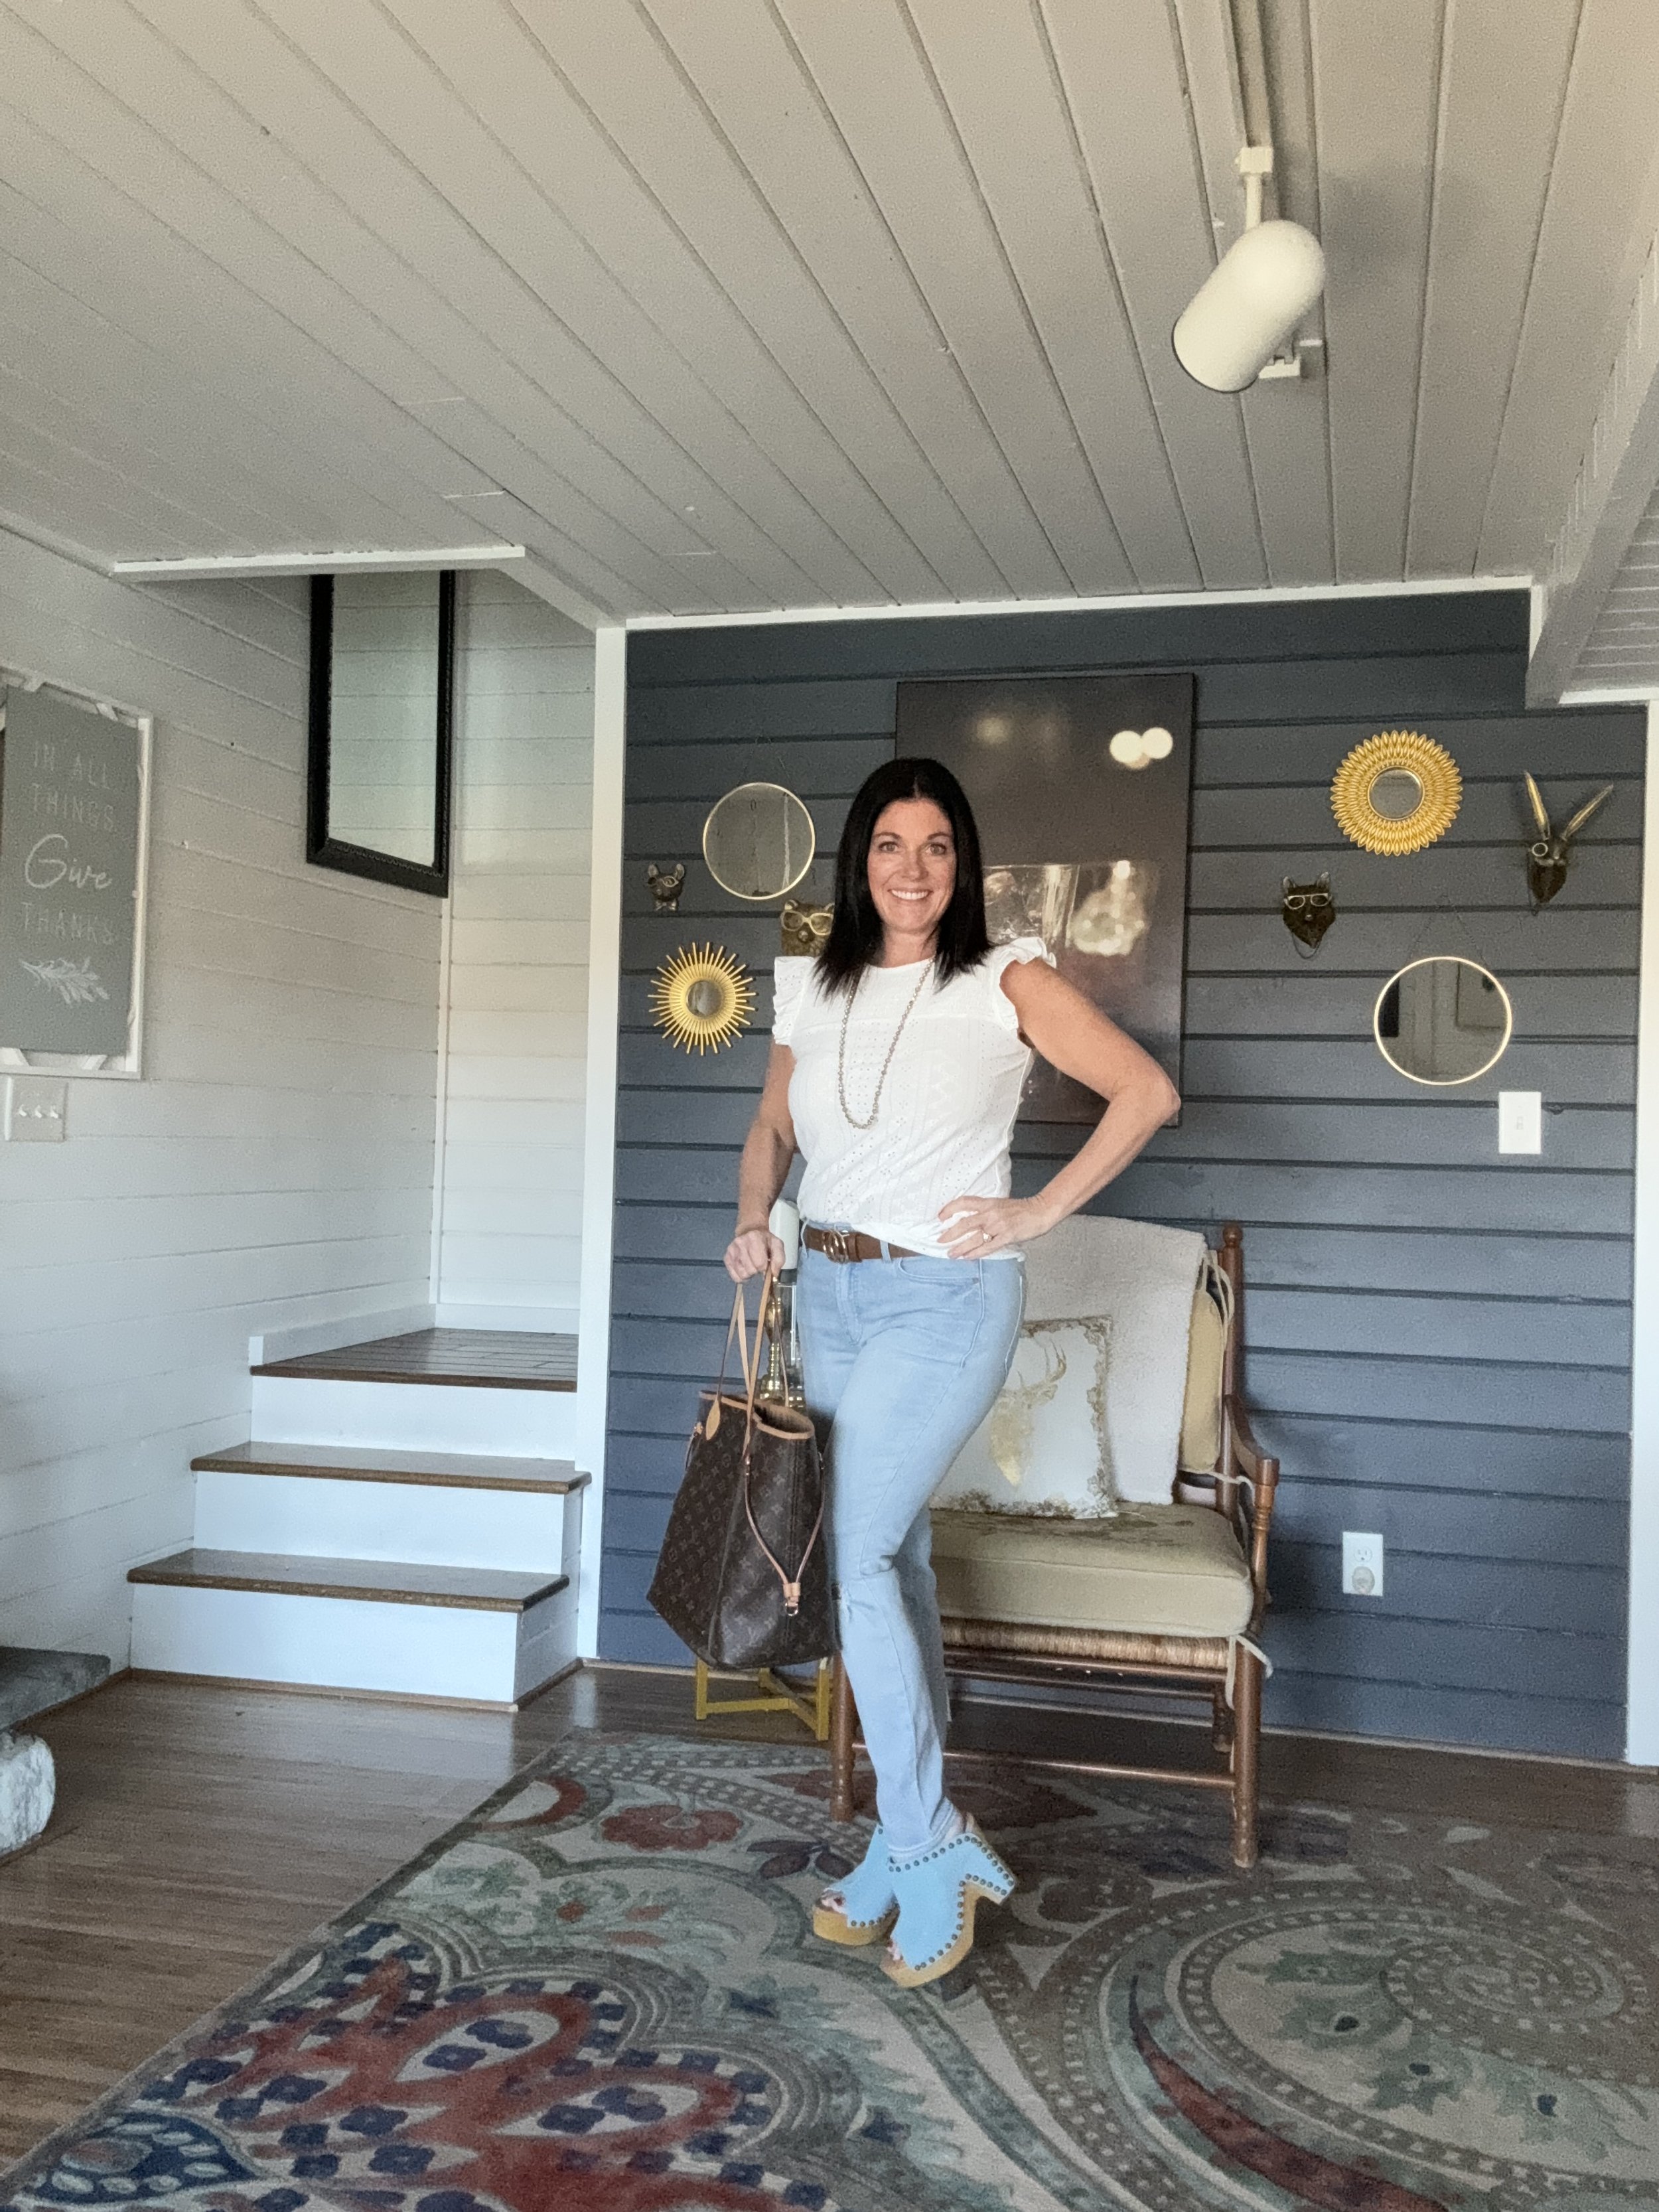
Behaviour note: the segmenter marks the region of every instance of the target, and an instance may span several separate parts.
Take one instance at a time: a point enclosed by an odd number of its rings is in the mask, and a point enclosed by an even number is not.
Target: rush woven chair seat
[[[1053,1762],[1097,1772],[1213,1788],[1231,1797],[1233,1859],[1242,1868],[1255,1861],[1261,1686],[1267,1668],[1256,1639],[1267,1604],[1267,1542],[1279,1468],[1255,1443],[1240,1394],[1244,1249],[1238,1224],[1228,1224],[1209,1267],[1200,1268],[1188,1333],[1184,1397],[1170,1408],[1168,1465],[1117,1468],[1120,1484],[1140,1493],[1103,1518],[1042,1517],[935,1507],[933,1553],[948,1667],[957,1675],[1041,1686],[1085,1684],[1200,1701],[1208,1707],[1216,1765],[1207,1771],[1109,1762]],[[1029,1251],[1028,1321],[1052,1323],[1084,1317],[1135,1295],[1122,1276],[1126,1251],[1159,1250],[1156,1227],[1078,1216]],[[1169,1373],[1150,1375],[1128,1343],[1113,1345],[1104,1386],[1120,1450],[1139,1435],[1133,1393],[1171,1387]],[[850,1818],[856,1718],[844,1673],[836,1664],[831,1734],[832,1814]]]

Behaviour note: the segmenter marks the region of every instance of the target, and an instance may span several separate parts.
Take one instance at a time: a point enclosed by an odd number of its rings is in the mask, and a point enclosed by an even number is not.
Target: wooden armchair
[[[1169,1502],[1126,1505],[1109,1521],[1020,1520],[1003,1515],[934,1510],[934,1553],[948,1668],[980,1679],[1047,1685],[1082,1683],[1208,1702],[1213,1747],[1223,1763],[1209,1772],[1081,1761],[1033,1761],[1079,1771],[1223,1790],[1231,1796],[1233,1861],[1243,1869],[1255,1862],[1261,1690],[1266,1668],[1255,1643],[1268,1600],[1266,1557],[1279,1466],[1255,1444],[1239,1392],[1244,1285],[1242,1230],[1226,1224],[1217,1261],[1231,1293],[1191,1329],[1181,1469],[1171,1468]],[[856,1718],[849,1686],[836,1661],[831,1720],[832,1818],[851,1818]]]

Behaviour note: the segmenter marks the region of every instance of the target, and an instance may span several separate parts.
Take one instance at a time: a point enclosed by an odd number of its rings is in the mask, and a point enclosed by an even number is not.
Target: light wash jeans
[[[927,1510],[930,1497],[1006,1382],[1023,1314],[1025,1269],[1017,1257],[977,1261],[926,1257],[839,1263],[816,1251],[802,1250],[797,1296],[808,1408],[829,1427],[829,1567],[835,1586],[840,1644],[877,1782],[878,1814],[890,1852],[923,1850],[951,1832],[955,1813],[944,1794],[943,1748],[950,1716]]]

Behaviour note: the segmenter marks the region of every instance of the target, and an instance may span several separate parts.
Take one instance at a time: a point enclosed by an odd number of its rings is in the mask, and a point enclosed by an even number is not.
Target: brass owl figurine
[[[785,956],[817,957],[828,939],[833,915],[832,904],[810,904],[791,899],[785,902],[780,912],[781,950]]]

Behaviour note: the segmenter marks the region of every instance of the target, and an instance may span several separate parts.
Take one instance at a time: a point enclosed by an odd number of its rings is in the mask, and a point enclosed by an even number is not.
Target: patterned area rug
[[[956,1762],[953,1786],[1002,1846],[1023,1885],[1008,1908],[982,1915],[981,1947],[945,1984],[901,1994],[864,1954],[819,1944],[809,1931],[812,1897],[862,1849],[863,1832],[828,1822],[825,1759],[816,1750],[577,1734],[345,1917],[0,2181],[0,2212],[166,2202],[185,2212],[1452,2212],[1468,2206],[1607,2212],[1659,2204],[1659,1856],[1651,1844],[1304,1809],[1268,1816],[1261,1867],[1243,1877],[1229,1863],[1222,1806],[1202,1796],[1103,1782],[1030,1780],[1004,1763]]]

